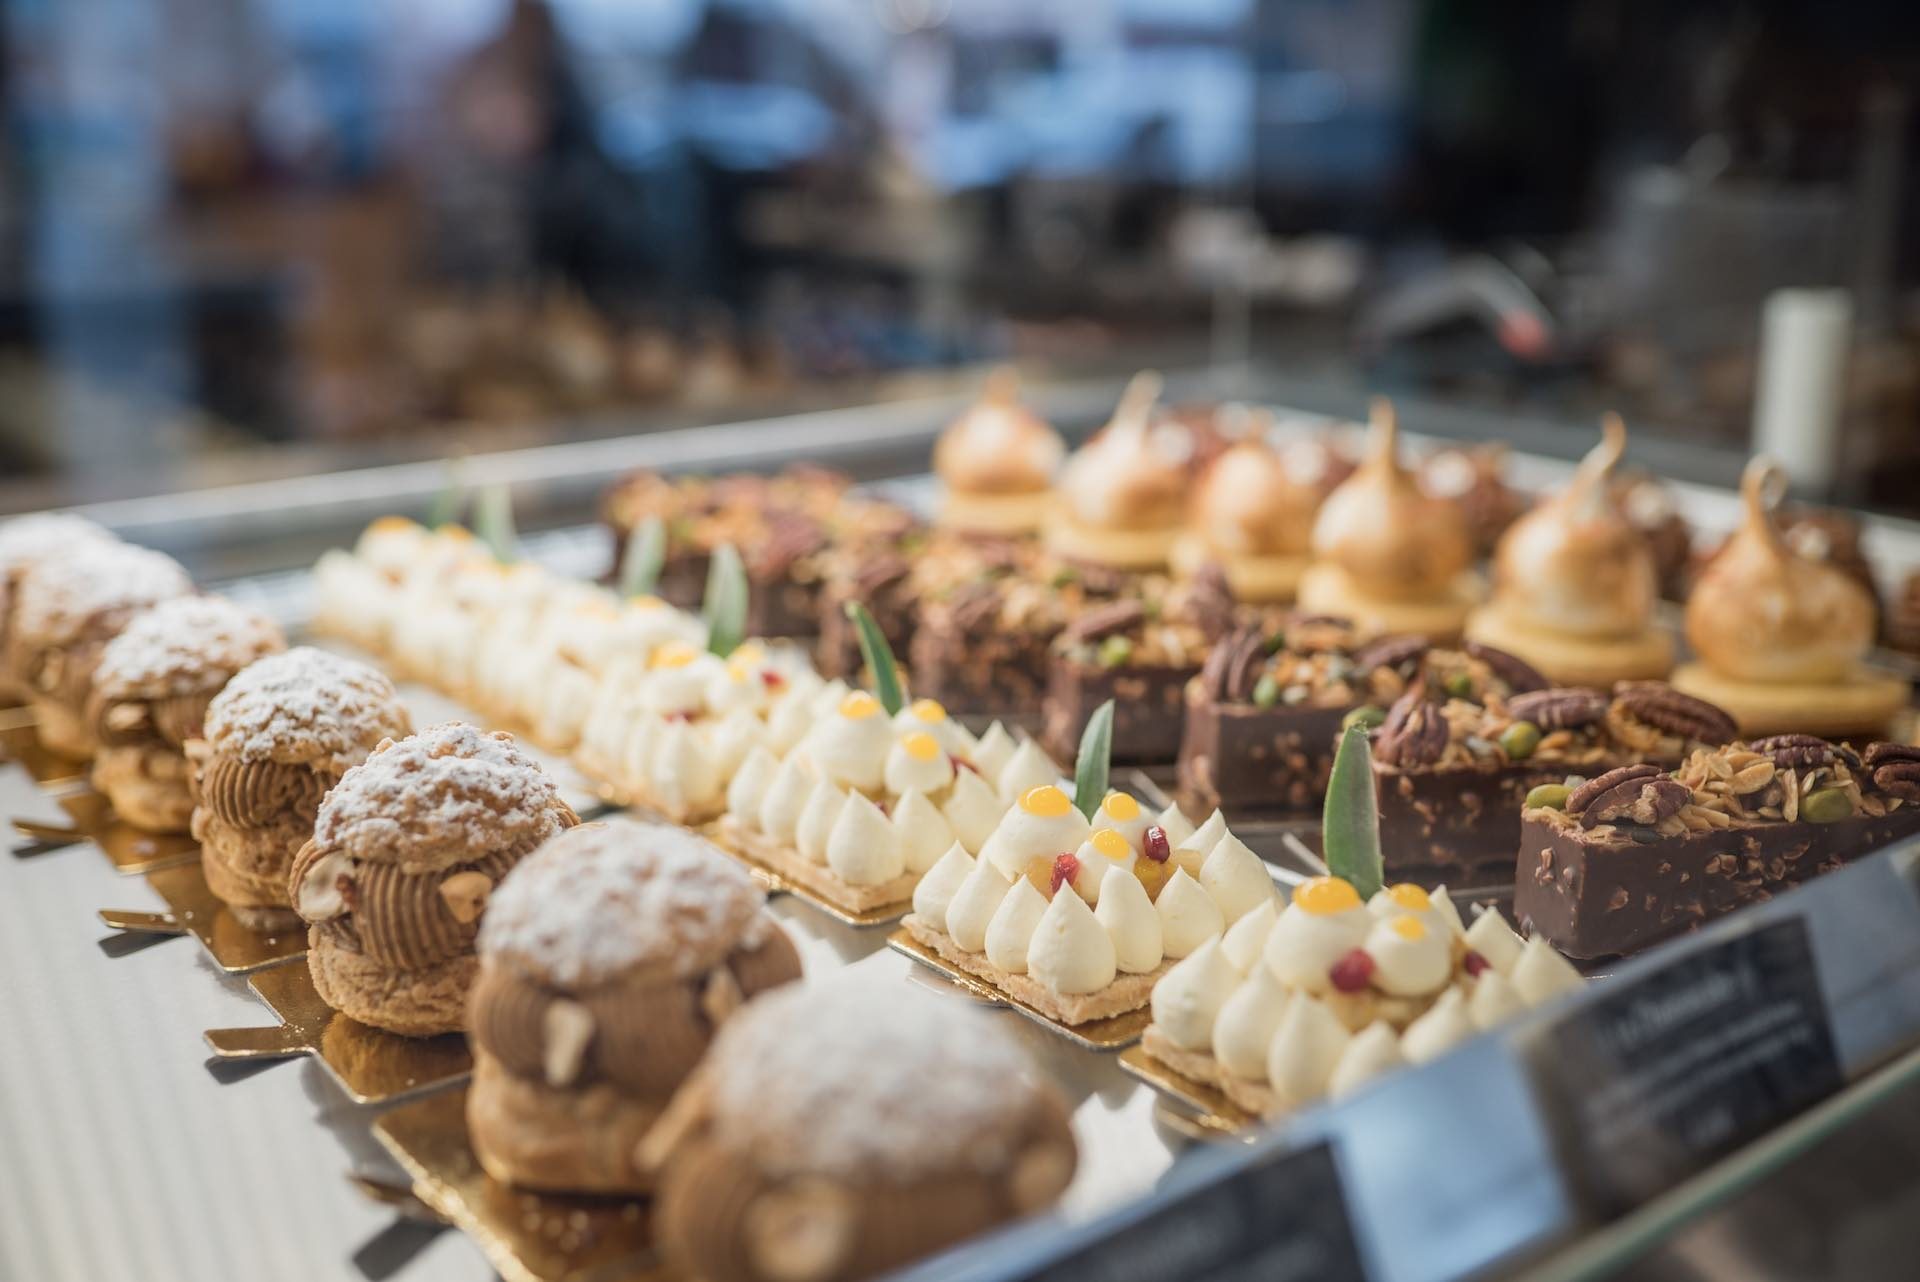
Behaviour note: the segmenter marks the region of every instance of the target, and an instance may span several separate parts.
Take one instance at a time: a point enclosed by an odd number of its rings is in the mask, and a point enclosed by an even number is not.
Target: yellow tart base
[[[1045,542],[1048,550],[1069,560],[1125,571],[1152,571],[1166,567],[1180,531],[1174,528],[1128,529],[1089,526],[1057,510],[1045,526]]]
[[[1001,536],[1025,535],[1037,532],[1045,522],[1054,500],[1051,490],[1006,494],[963,493],[950,488],[943,491],[936,514],[936,525],[962,533]]]
[[[1232,556],[1215,553],[1199,536],[1188,534],[1178,539],[1172,549],[1170,560],[1174,572],[1184,578],[1194,578],[1209,564],[1221,565],[1235,600],[1248,603],[1286,603],[1295,599],[1300,581],[1310,563],[1306,555],[1252,555]]]
[[[1557,685],[1590,686],[1605,689],[1617,681],[1661,679],[1673,667],[1674,645],[1670,635],[1654,626],[1639,634],[1616,637],[1584,637],[1546,631],[1519,621],[1496,604],[1474,611],[1466,623],[1466,638],[1504,650],[1528,662]]]
[[[1440,642],[1460,635],[1468,615],[1484,591],[1479,577],[1465,572],[1433,596],[1413,601],[1384,599],[1362,591],[1345,571],[1333,565],[1312,565],[1301,578],[1297,603],[1305,613],[1348,618],[1366,636],[1408,633],[1421,634]]]
[[[1679,666],[1670,678],[1674,688],[1716,704],[1734,717],[1745,737],[1794,732],[1834,737],[1886,735],[1908,702],[1911,691],[1906,681],[1862,667],[1841,681],[1760,683],[1730,679],[1697,661]]]

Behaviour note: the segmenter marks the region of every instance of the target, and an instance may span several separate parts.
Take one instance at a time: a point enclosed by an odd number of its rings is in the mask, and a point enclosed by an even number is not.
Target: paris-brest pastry
[[[1063,471],[1056,502],[1045,526],[1046,548],[1069,561],[1138,573],[1164,569],[1185,522],[1193,442],[1192,429],[1160,417],[1156,408],[1162,381],[1156,373],[1142,372],[1130,382],[1111,421],[1070,457]]]
[[[98,746],[92,768],[93,786],[107,796],[119,816],[139,827],[156,832],[188,832],[194,807],[185,745],[200,738],[208,706],[233,675],[257,659],[285,648],[280,629],[262,614],[215,596],[187,596],[163,602],[136,616],[104,649],[94,675],[87,720]]]
[[[1469,617],[1467,637],[1523,658],[1557,684],[1606,687],[1617,681],[1663,678],[1672,666],[1673,642],[1652,619],[1659,592],[1656,567],[1645,538],[1616,504],[1611,478],[1625,446],[1625,426],[1616,415],[1605,417],[1602,442],[1588,455],[1565,490],[1537,506],[1508,530],[1497,548],[1492,600]]]
[[[21,578],[36,564],[61,558],[76,549],[112,544],[116,541],[111,533],[91,520],[65,513],[35,513],[10,520],[0,527],[0,703],[25,702],[31,693],[23,681],[14,678],[6,661],[16,587]]]
[[[1470,569],[1471,543],[1463,512],[1457,504],[1427,495],[1400,459],[1396,418],[1390,405],[1382,398],[1373,403],[1367,456],[1356,471],[1323,504],[1314,525],[1311,543],[1313,562],[1301,580],[1298,601],[1307,613],[1348,618],[1368,634],[1415,633],[1438,639],[1458,636],[1483,587]]]
[[[371,667],[318,649],[300,647],[253,662],[232,679],[206,709],[203,739],[188,746],[196,801],[190,829],[202,846],[202,868],[209,886],[242,925],[261,931],[288,929],[301,924],[291,908],[289,878],[295,855],[313,835],[316,812],[325,793],[384,740],[406,736],[412,726],[389,678]]]
[[[451,721],[381,745],[328,792],[318,808],[313,837],[295,858],[290,881],[295,911],[310,924],[308,962],[318,993],[331,1007],[364,1023],[401,1035],[426,1036],[460,1030],[478,964],[473,945],[492,889],[528,853],[578,820],[544,771],[505,734]]]
[[[643,1162],[662,1167],[655,1221],[662,1250],[680,1272],[712,1282],[849,1282],[887,1272],[1003,1222],[1045,1208],[1066,1188],[1077,1161],[1064,1100],[1037,1076],[1016,1043],[987,1016],[850,975],[780,988],[750,1003],[722,1028],[708,1057],[640,1148]]]
[[[90,757],[97,746],[86,718],[95,668],[106,645],[141,611],[159,602],[191,593],[193,587],[185,571],[171,557],[127,544],[103,543],[73,549],[69,554],[36,562],[20,577],[11,618],[7,667],[28,689],[40,740],[50,750],[81,761]]]
[[[639,1193],[652,1184],[635,1163],[636,1146],[706,1050],[718,1028],[747,1000],[802,973],[797,951],[767,911],[764,894],[737,863],[686,829],[616,818],[561,832],[514,869],[491,898],[478,942],[480,969],[467,1012],[477,1068],[467,1105],[471,1141],[483,1167],[496,1179],[521,1187],[591,1193]]]
[[[1744,513],[1740,527],[1694,585],[1686,606],[1686,635],[1698,659],[1674,670],[1673,686],[1727,709],[1747,736],[1798,732],[1834,738],[1853,736],[1883,737],[1909,697],[1907,682],[1863,665],[1876,631],[1876,611],[1870,594],[1837,566],[1807,558],[1788,545],[1772,514],[1784,487],[1784,474],[1770,459],[1755,458],[1741,481]]]
[[[1219,566],[1235,599],[1246,602],[1291,602],[1308,564],[1312,529],[1323,495],[1311,476],[1301,477],[1287,455],[1265,440],[1266,415],[1254,416],[1254,430],[1234,443],[1209,465],[1193,498],[1190,530],[1174,545],[1173,568],[1185,578],[1197,577],[1207,565]]]
[[[933,466],[943,488],[937,519],[940,525],[964,534],[988,536],[1024,535],[1039,531],[1052,503],[1052,488],[1065,451],[1060,435],[1052,427],[1020,402],[1016,371],[1005,366],[990,374],[980,401],[943,430],[934,448]]]

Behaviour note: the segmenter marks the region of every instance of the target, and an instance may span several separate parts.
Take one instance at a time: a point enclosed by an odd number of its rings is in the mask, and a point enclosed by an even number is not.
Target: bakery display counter
[[[855,628],[835,687],[784,642],[714,645],[724,605],[638,637],[598,618],[632,619],[584,583],[620,570],[654,588],[688,535],[638,505],[609,531],[581,521],[615,472],[828,458],[871,478],[858,501],[928,515],[943,483],[916,471],[956,402],[892,407],[467,460],[489,538],[512,538],[503,485],[546,527],[516,540],[522,568],[475,573],[480,594],[538,581],[530,631],[494,635],[452,597],[428,605],[406,579],[448,536],[400,521],[305,570],[314,543],[345,545],[370,518],[431,507],[445,470],[405,468],[103,508],[88,515],[180,553],[233,608],[210,623],[233,652],[174,657],[207,687],[104,661],[79,722],[136,764],[85,779],[35,737],[67,705],[59,683],[36,684],[34,710],[7,712],[0,794],[16,846],[0,866],[0,943],[18,1035],[0,1046],[0,1134],[29,1177],[0,1226],[0,1272],[22,1276],[329,1277],[352,1265],[367,1277],[672,1277],[636,1211],[510,1191],[482,1171],[538,1185],[543,1161],[507,1127],[469,1148],[461,1092],[501,1092],[502,1064],[564,1087],[593,1059],[574,1028],[596,997],[537,905],[517,901],[489,941],[477,919],[521,847],[629,811],[699,828],[739,859],[739,904],[759,902],[811,978],[848,974],[1009,1047],[1047,1094],[1017,1101],[943,1084],[928,1109],[1018,1127],[1021,1145],[944,1249],[858,1218],[844,1192],[899,1152],[882,1144],[795,1142],[816,1196],[743,1227],[794,1278],[918,1255],[914,1279],[1633,1277],[1756,1224],[1755,1199],[1870,1134],[1920,1073],[1920,849],[1885,822],[1804,885],[1735,896],[1693,930],[1652,946],[1577,948],[1588,983],[1538,934],[1525,947],[1501,914],[1512,896],[1445,893],[1372,801],[1399,774],[1498,762],[1593,748],[1610,768],[1587,793],[1527,777],[1524,820],[1595,860],[1688,839],[1658,829],[1680,770],[1695,808],[1722,806],[1780,826],[1828,822],[1835,792],[1875,820],[1903,816],[1906,758],[1886,744],[1778,765],[1744,793],[1677,765],[1733,738],[1730,719],[1662,686],[1584,703],[1511,654],[1468,640],[1378,652],[1379,638],[1266,638],[1259,610],[1223,621],[1192,583],[1143,607],[1107,552],[1169,554],[1181,535],[1157,496],[1186,482],[1161,459],[1143,502],[1122,501],[1136,451],[1157,449],[1137,383],[1104,450],[1067,476],[1069,515],[1025,562],[981,575],[998,590],[1032,573],[1077,603],[1036,655],[1085,668],[1066,726],[1031,706],[982,707],[978,718],[900,700],[881,621]],[[349,701],[369,741],[336,746],[296,840],[121,831],[134,814],[164,829],[182,772],[250,780],[247,690],[223,679],[280,645],[262,629],[388,673],[415,730],[454,718],[514,728],[519,741],[439,730],[382,748],[381,690]],[[1302,845],[1315,819],[1181,811],[1184,766],[1150,722],[1129,728],[1150,766],[1107,765],[1119,736],[1101,712],[1181,630],[1228,639],[1172,689],[1253,718],[1327,695],[1313,738],[1339,747],[1297,771],[1310,817],[1327,793],[1328,841]],[[472,833],[444,869],[354,844],[398,797],[427,815],[486,771],[510,774],[515,829]],[[721,1139],[773,1124],[739,1099],[779,1089],[739,1070],[712,1084],[676,1144],[752,1185],[762,1156]],[[484,980],[478,1070],[461,1029],[474,953],[537,955],[555,992],[532,1058],[512,1033],[516,995]],[[646,671],[708,673],[756,691],[653,680],[647,699],[678,690],[646,752],[593,682],[633,646]],[[1674,485],[1695,530],[1717,535],[1757,519],[1754,494]],[[1920,529],[1867,517],[1864,538],[1887,575],[1920,567]],[[1070,438],[1120,396],[1106,384],[1036,393]],[[772,728],[797,684],[819,694],[792,726],[732,752],[726,727],[741,706]],[[719,1026],[755,988],[726,960],[689,997]],[[1514,454],[1503,482],[1521,492],[1565,487],[1571,464]],[[28,635],[51,655],[128,635],[97,612],[68,636]],[[912,1092],[888,1086],[884,1029],[871,1035],[875,1096],[911,1113]],[[730,1039],[769,1048],[815,1032],[803,1014]],[[1296,413],[1276,435],[1324,443],[1332,423]],[[1284,1028],[1325,1053],[1247,1054]],[[670,1232],[719,1222],[669,1192]],[[980,1077],[1007,1063],[983,1043],[950,1053]],[[833,773],[806,778],[788,759],[802,735]],[[728,937],[721,959],[760,954],[759,926]],[[313,659],[300,659],[295,705],[314,717]],[[1408,701],[1431,681],[1474,715]],[[346,954],[398,968],[375,980],[339,969]],[[302,921],[335,950],[309,972]],[[158,572],[136,576],[155,601],[184,591]],[[1072,1142],[1067,1162],[1047,1121],[1055,1099]],[[727,581],[709,548],[694,578]],[[776,519],[747,553],[794,532]],[[243,874],[283,858],[287,878]]]

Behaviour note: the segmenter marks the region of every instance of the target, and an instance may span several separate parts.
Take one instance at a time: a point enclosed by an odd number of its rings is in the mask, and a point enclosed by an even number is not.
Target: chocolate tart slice
[[[1575,786],[1540,789],[1522,810],[1514,910],[1519,920],[1571,957],[1599,958],[1636,952],[1920,831],[1920,748],[1886,743],[1871,744],[1864,755],[1808,735],[1783,735],[1694,752],[1672,773],[1649,766],[1625,766]]]

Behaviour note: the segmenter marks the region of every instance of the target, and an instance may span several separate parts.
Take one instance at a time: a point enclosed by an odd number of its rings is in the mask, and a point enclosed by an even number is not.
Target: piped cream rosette
[[[1196,831],[1174,807],[1156,816],[1125,792],[1109,792],[1088,821],[1059,787],[1048,783],[1025,790],[977,852],[955,845],[945,852],[918,885],[907,926],[917,939],[1053,1017],[1072,1025],[1144,1007],[1154,978],[1248,915],[1272,914],[1276,891],[1263,863],[1231,833],[1217,811]]]
[[[716,834],[724,844],[807,878],[813,888],[852,908],[905,901],[925,873],[952,847],[975,852],[987,841],[1015,795],[1059,779],[1059,769],[1031,739],[1017,742],[998,721],[976,738],[933,700],[916,700],[889,719],[877,698],[835,682],[823,687],[803,734],[791,742],[768,742],[749,752],[725,789],[725,815]]]
[[[1340,1096],[1397,1066],[1428,1061],[1477,1033],[1581,985],[1581,976],[1540,938],[1523,943],[1496,912],[1486,912],[1467,928],[1443,888],[1430,893],[1410,884],[1390,886],[1364,902],[1347,880],[1320,876],[1299,887],[1282,909],[1270,903],[1207,938],[1161,978],[1151,994],[1153,1021],[1142,1040],[1146,1052],[1183,1075],[1222,1090],[1234,1103],[1259,1116],[1277,1116],[1326,1096]]]

